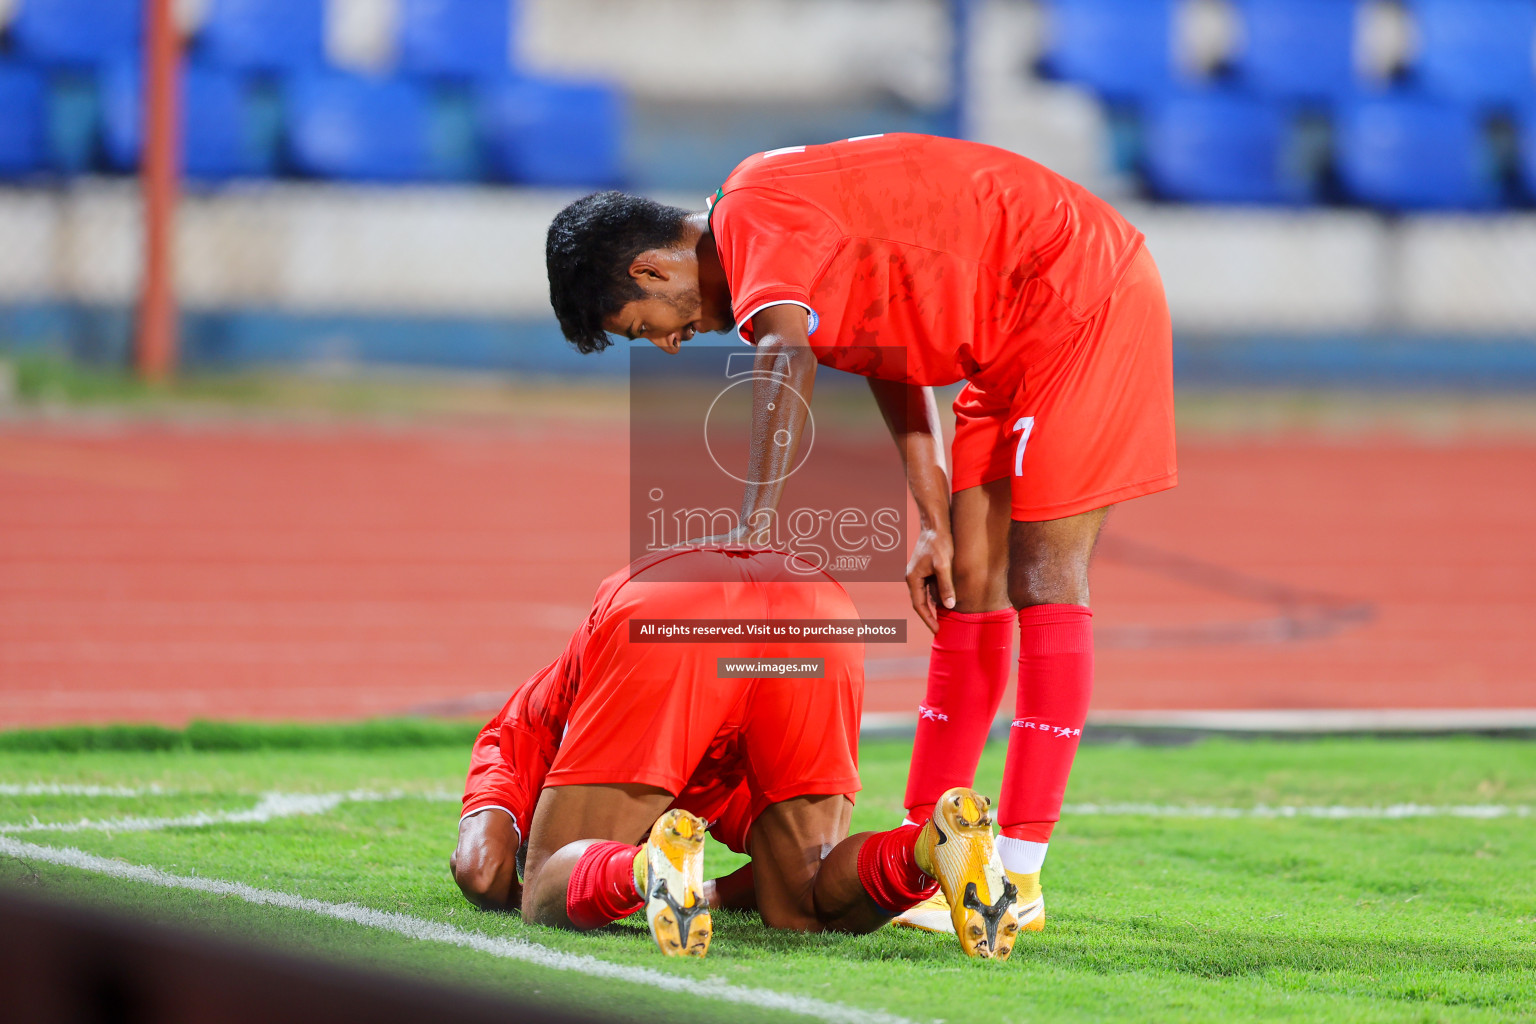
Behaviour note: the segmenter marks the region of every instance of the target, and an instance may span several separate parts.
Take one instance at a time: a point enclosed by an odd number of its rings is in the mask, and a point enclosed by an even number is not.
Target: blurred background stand
[[[606,0],[3,0],[0,10],[0,350],[145,371],[381,365],[526,373],[623,374],[622,357],[578,358],[562,343],[549,311],[542,263],[543,231],[562,204],[594,188],[623,187],[693,208],[749,153],[892,130],[957,134],[1026,154],[1111,199],[1146,233],[1170,293],[1184,383],[1336,382],[1399,387],[1417,366],[1419,385],[1529,386],[1536,378],[1536,291],[1527,286],[1536,253],[1536,0],[657,0],[642,10]],[[1347,375],[1329,352],[1351,352]]]

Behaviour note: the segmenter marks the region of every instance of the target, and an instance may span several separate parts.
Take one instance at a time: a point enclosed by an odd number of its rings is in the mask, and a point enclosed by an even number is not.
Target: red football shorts
[[[1143,248],[1133,259],[1111,296],[1078,333],[1029,363],[1017,388],[985,390],[968,383],[956,398],[952,488],[957,491],[1006,478],[1011,479],[1011,519],[1041,521],[1063,518],[1171,487],[1177,483],[1172,376],[1171,324],[1161,279],[1151,255]]]
[[[642,578],[627,582],[583,646],[579,686],[561,737],[545,738],[530,724],[512,720],[490,722],[474,745],[463,813],[497,805],[513,815],[525,840],[530,834],[532,812],[543,786],[637,783],[661,788],[677,796],[674,803],[712,822],[712,834],[732,848],[744,852],[749,826],[768,804],[815,793],[852,795],[858,791],[857,744],[863,692],[863,645],[830,643],[630,643],[628,618],[858,618],[858,613],[844,591],[831,581],[759,584],[751,587],[691,582],[646,583]],[[717,659],[752,657],[823,659],[822,678],[720,678]],[[551,761],[547,744],[559,743]]]

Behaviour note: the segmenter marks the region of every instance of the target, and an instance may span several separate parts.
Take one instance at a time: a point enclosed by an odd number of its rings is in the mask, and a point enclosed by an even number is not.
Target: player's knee
[[[953,567],[953,581],[955,589],[956,609],[965,612],[975,612],[995,610],[1000,607],[1006,596],[1006,574],[1003,567],[980,562],[974,562],[957,557]]]
[[[818,918],[813,907],[797,906],[778,906],[765,908],[760,903],[759,912],[764,924],[771,928],[807,932],[819,932],[824,930],[824,925]]]
[[[545,892],[542,886],[525,890],[520,908],[523,919],[529,923],[553,927],[574,927],[569,919],[564,897],[556,898]]]
[[[817,909],[814,878],[799,886],[791,885],[786,890],[765,898],[763,893],[759,893],[758,908],[762,920],[768,927],[785,930],[818,932],[825,928]]]
[[[1023,560],[1010,564],[1008,578],[1008,598],[1013,607],[1020,609],[1042,604],[1074,604],[1085,605],[1089,604],[1088,566],[1086,557],[1046,555],[1042,557]]]

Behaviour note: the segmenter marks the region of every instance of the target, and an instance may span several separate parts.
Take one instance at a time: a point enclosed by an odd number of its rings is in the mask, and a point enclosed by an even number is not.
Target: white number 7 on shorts
[[[1022,461],[1028,441],[1033,429],[1035,421],[1035,417],[1022,417],[1013,425],[1012,432],[1021,432],[1017,445],[1015,461],[1015,476],[1022,476]]]

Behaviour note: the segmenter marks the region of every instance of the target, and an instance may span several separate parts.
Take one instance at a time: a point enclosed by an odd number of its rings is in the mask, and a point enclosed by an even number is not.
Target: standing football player
[[[915,610],[935,635],[905,801],[910,822],[926,821],[941,793],[970,783],[1006,685],[1015,623],[1019,633],[1019,684],[998,811],[1001,859],[1018,891],[1017,920],[1026,931],[1045,926],[1039,875],[1086,717],[1094,672],[1088,561],[1110,505],[1176,485],[1170,322],[1160,277],[1140,233],[1103,200],[1038,164],[1004,150],[951,139],[890,134],[754,154],[736,167],[704,212],[692,213],[615,191],[591,195],[566,207],[550,226],[546,251],[552,303],[565,336],[583,353],[605,349],[612,335],[648,340],[671,353],[700,331],[738,330],[758,350],[750,463],[737,539],[760,541],[794,458],[806,415],[803,403],[779,400],[789,388],[809,400],[818,363],[865,375],[900,449],[921,522],[906,578]],[[933,388],[960,381],[951,464],[947,469]],[[908,923],[947,927],[949,914],[918,909]]]

